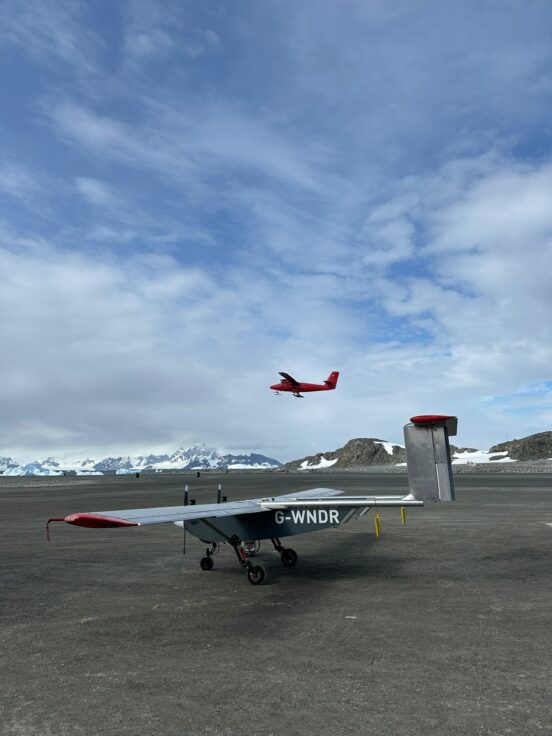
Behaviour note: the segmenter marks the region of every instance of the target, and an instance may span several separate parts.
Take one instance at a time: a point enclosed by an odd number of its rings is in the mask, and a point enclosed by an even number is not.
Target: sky
[[[260,452],[284,461],[339,447],[355,436],[402,442],[402,427],[413,414],[439,413],[459,416],[457,444],[479,448],[552,428],[552,6],[549,2],[420,0],[197,1],[4,0],[0,9],[0,453],[21,461],[63,453],[93,457],[163,451],[203,442],[231,452]],[[295,398],[268,390],[283,370],[304,381],[323,381],[333,369],[342,372],[336,391]]]

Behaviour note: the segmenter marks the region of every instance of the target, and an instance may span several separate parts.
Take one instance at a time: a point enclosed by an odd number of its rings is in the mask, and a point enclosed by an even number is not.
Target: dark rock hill
[[[374,438],[357,438],[349,441],[345,446],[334,451],[317,453],[288,463],[282,469],[297,470],[305,461],[310,466],[318,466],[322,458],[328,461],[338,459],[331,467],[335,469],[358,468],[366,468],[374,466],[394,466],[406,462],[406,452],[404,448],[398,445],[392,444],[393,454],[388,453],[385,447],[391,444]],[[525,438],[495,445],[489,449],[489,453],[502,453],[506,451],[512,459],[521,461],[528,460],[545,460],[552,457],[552,431],[547,431],[529,436]],[[452,457],[455,453],[476,452],[475,448],[463,447],[459,448],[451,444],[450,448]],[[502,460],[504,455],[497,455],[494,460]]]
[[[452,457],[455,453],[476,452],[479,450],[477,448],[467,447],[458,447],[452,444],[450,444],[450,449],[451,455]]]
[[[489,452],[493,453],[506,451],[512,459],[521,460],[536,460],[552,458],[552,431],[546,431],[529,436],[525,438],[512,440],[504,443],[498,444],[490,448]]]
[[[296,469],[305,461],[310,465],[318,465],[322,457],[326,460],[337,460],[333,467],[345,468],[358,467],[368,467],[374,465],[393,465],[406,462],[406,456],[405,449],[397,444],[392,446],[393,454],[388,453],[382,441],[375,438],[357,438],[349,441],[345,446],[334,451],[317,453],[316,455],[308,456],[288,463],[283,467],[289,470]]]

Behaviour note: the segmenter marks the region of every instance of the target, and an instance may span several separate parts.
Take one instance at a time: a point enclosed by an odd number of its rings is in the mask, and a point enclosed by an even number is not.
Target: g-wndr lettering
[[[314,510],[310,509],[291,509],[291,516],[286,517],[283,511],[275,511],[275,522],[282,525],[286,520],[290,520],[296,524],[328,524],[339,524],[339,512],[335,509],[318,509]]]

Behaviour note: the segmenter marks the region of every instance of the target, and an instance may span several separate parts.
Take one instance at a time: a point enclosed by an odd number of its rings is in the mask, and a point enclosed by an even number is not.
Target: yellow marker
[[[403,526],[405,526],[406,522],[406,510],[404,506],[400,508],[401,521]]]
[[[380,514],[376,513],[374,520],[375,531],[376,535],[376,538],[378,541],[381,535],[381,523]]]

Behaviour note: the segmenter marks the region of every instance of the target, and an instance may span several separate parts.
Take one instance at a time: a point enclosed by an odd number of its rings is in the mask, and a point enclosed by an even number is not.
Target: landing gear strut
[[[206,549],[206,556],[200,560],[200,566],[202,570],[207,571],[211,571],[214,565],[214,562],[212,558],[214,554],[218,551],[218,544],[215,542],[213,542],[210,547]]]
[[[242,567],[246,568],[247,578],[252,585],[259,585],[263,584],[266,578],[266,570],[262,565],[252,563],[246,549],[242,544],[242,542],[238,536],[234,535],[227,541],[231,544]]]
[[[293,567],[296,565],[298,558],[297,553],[291,548],[284,548],[279,538],[272,538],[271,540],[276,551],[280,553],[281,557],[282,564],[287,567]]]
[[[245,541],[241,539],[235,534],[226,540],[232,546],[240,564],[245,569],[248,580],[253,585],[260,585],[264,583],[267,577],[267,572],[263,565],[254,562],[250,559],[258,552],[260,545],[259,541]],[[296,565],[298,558],[297,553],[291,548],[285,548],[281,543],[280,538],[272,538],[271,541],[276,551],[280,553],[282,564],[286,567],[292,568]],[[210,547],[206,549],[206,555],[200,561],[201,570],[208,571],[214,567],[213,557],[219,549],[219,545],[214,541]]]

